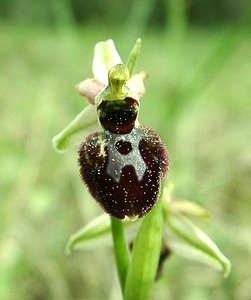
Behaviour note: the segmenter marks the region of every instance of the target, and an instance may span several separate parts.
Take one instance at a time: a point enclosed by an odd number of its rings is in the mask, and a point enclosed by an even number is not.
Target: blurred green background
[[[111,247],[101,247],[91,251],[77,252],[68,257],[64,253],[64,248],[70,234],[101,213],[101,209],[89,195],[79,178],[76,149],[61,155],[54,152],[50,141],[88,102],[76,94],[74,87],[76,83],[91,76],[91,66],[94,46],[97,41],[113,38],[124,61],[138,36],[144,41],[137,70],[145,70],[149,75],[146,85],[146,93],[142,100],[140,117],[141,123],[154,128],[165,142],[170,153],[171,167],[168,177],[175,185],[175,195],[193,200],[207,208],[212,214],[211,220],[198,223],[211,237],[232,262],[233,267],[231,275],[225,280],[220,274],[204,265],[172,256],[165,265],[162,278],[158,280],[154,288],[153,299],[199,300],[203,299],[230,300],[251,300],[251,239],[250,206],[251,191],[251,5],[250,1],[224,0],[131,0],[127,1],[67,0],[58,1],[0,0],[0,58],[1,170],[0,187],[1,191],[0,214],[0,300],[30,300],[121,299]]]

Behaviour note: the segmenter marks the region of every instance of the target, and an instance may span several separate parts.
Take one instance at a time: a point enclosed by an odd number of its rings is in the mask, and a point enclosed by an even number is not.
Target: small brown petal
[[[76,85],[77,90],[80,95],[83,96],[87,97],[90,103],[94,105],[95,101],[94,103],[95,96],[105,87],[105,84],[93,78],[94,79],[87,79],[81,82]]]

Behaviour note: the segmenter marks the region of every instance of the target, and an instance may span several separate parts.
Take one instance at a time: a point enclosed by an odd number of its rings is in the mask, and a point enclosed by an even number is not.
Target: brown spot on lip
[[[115,146],[118,152],[124,155],[125,155],[131,152],[132,150],[132,144],[129,142],[123,140],[119,140],[121,141],[116,142]]]

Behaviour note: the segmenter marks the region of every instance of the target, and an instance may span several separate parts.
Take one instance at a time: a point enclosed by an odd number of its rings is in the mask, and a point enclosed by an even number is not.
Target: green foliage
[[[163,223],[161,205],[160,199],[156,206],[143,220],[139,230],[133,243],[132,255],[130,264],[128,270],[126,281],[125,290],[125,300],[132,300],[137,299],[141,300],[146,299],[150,299],[150,295],[157,271],[161,247],[162,237],[162,227]]]
[[[162,211],[161,200],[164,198],[163,212],[165,217],[166,230],[170,232],[167,239],[166,246],[172,253],[204,262],[212,266],[223,270],[225,276],[229,276],[231,264],[228,260],[206,234],[181,215],[184,214],[207,217],[208,213],[197,205],[185,200],[179,202],[179,207],[173,210],[174,205],[172,205],[170,190],[164,188],[154,212],[145,217],[135,238],[131,260],[129,257],[122,221],[118,220],[111,216],[111,228],[113,239],[114,251],[121,289],[125,300],[142,299],[149,299],[151,291],[156,275],[159,262],[162,239]],[[133,72],[140,50],[141,41],[138,39],[129,56],[129,69],[123,64],[112,40],[97,43],[95,47],[93,63],[93,67],[94,79],[100,78],[99,80],[105,82],[108,75],[108,84],[105,88],[95,95],[93,95],[95,105],[101,103],[102,99],[113,101],[115,99],[122,99],[135,92],[125,86]],[[67,252],[71,252],[72,249],[93,240],[105,234],[110,228],[106,218],[102,217],[100,219],[96,219],[84,228],[72,236],[67,246]],[[62,149],[61,144],[68,140],[71,141],[71,137],[82,131],[84,136],[87,129],[92,128],[95,118],[91,116],[92,123],[89,120],[89,113],[84,111],[74,120],[59,134],[53,139],[55,147],[57,151]],[[88,105],[87,111],[91,110]],[[120,64],[115,64],[117,60]],[[71,146],[69,142],[67,146]]]
[[[149,23],[156,26],[161,27],[166,20],[175,17],[183,7],[187,9],[191,22],[205,24],[226,21],[230,22],[235,18],[239,16],[245,6],[245,1],[234,2],[230,0],[225,0],[211,1],[207,0],[201,1],[192,1],[189,3],[183,0],[177,1],[167,0],[169,1],[139,0],[130,0],[119,3],[114,0],[107,2],[88,0],[83,1],[79,0],[63,0],[59,2],[46,0],[42,1],[20,0],[1,0],[1,6],[0,17],[9,20],[16,20],[20,22],[28,24],[32,23],[41,24],[54,24],[64,26],[68,26],[76,23],[85,24],[94,20],[103,24],[121,25],[121,23],[130,25],[143,27]],[[172,16],[168,13],[172,10]]]
[[[69,257],[63,255],[66,238],[78,228],[100,213],[78,179],[76,157],[74,153],[60,157],[51,150],[51,138],[86,105],[80,97],[74,95],[74,84],[91,75],[88,63],[92,58],[91,45],[108,36],[102,28],[88,27],[78,32],[78,40],[70,33],[62,30],[63,35],[32,27],[12,27],[1,24],[1,47],[0,51],[1,73],[1,116],[2,124],[1,149],[4,154],[1,158],[1,166],[4,174],[1,178],[2,199],[1,204],[1,299],[16,299],[16,294],[21,299],[68,299],[89,298],[96,299],[111,298],[119,299],[120,295],[115,279],[115,270],[111,268],[113,261],[111,253],[107,248]],[[157,130],[166,142],[171,155],[171,169],[170,178],[175,182],[177,194],[202,204],[211,212],[214,222],[210,221],[208,226],[201,225],[234,263],[233,273],[225,280],[203,265],[171,257],[163,272],[163,276],[157,283],[154,295],[155,299],[208,299],[225,299],[250,300],[250,268],[248,263],[250,255],[250,127],[250,87],[251,69],[249,56],[251,47],[250,37],[237,29],[230,35],[227,28],[189,29],[189,35],[183,41],[180,58],[171,55],[169,41],[161,33],[149,32],[144,37],[144,55],[140,59],[139,68],[144,66],[150,76],[146,84],[147,93],[142,100],[141,121]],[[118,47],[122,49],[122,53],[127,53],[131,42],[114,30],[110,36],[118,39]],[[222,59],[218,60],[215,49],[229,47],[222,38],[227,33],[228,39],[237,38],[225,58],[224,51],[220,51]],[[206,77],[208,67],[210,77]],[[205,76],[200,84],[201,75]]]

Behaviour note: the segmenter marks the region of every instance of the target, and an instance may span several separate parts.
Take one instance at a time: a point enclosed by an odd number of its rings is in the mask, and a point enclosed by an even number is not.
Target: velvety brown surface
[[[122,219],[126,216],[132,217],[136,216],[141,217],[151,210],[158,198],[160,190],[161,181],[168,168],[168,159],[165,147],[156,133],[152,129],[141,126],[138,128],[134,128],[130,134],[124,135],[114,134],[108,131],[102,132],[97,132],[89,136],[81,146],[79,152],[79,160],[81,177],[88,187],[90,192],[105,211],[115,217]]]

